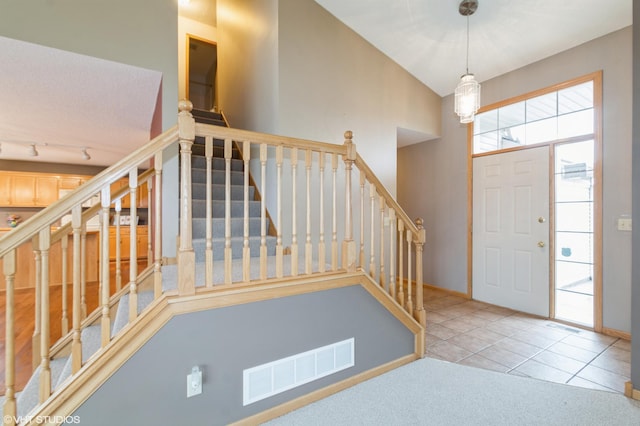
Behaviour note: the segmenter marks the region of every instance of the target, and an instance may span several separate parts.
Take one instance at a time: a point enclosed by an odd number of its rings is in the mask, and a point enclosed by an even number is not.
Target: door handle
[[[537,243],[538,247],[545,247],[545,243],[542,241],[540,241]]]
[[[543,223],[547,220],[543,217],[541,215],[538,219],[539,224],[540,223]]]

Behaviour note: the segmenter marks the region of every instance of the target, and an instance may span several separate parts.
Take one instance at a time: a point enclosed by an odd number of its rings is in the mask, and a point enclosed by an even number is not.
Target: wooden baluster
[[[283,153],[283,145],[276,146],[276,160],[277,206],[277,223],[276,254],[276,278],[283,278],[283,256],[282,233],[282,175]]]
[[[99,305],[101,306],[101,347],[105,347],[109,343],[110,337],[110,327],[109,296],[110,290],[109,251],[109,232],[110,196],[110,186],[106,185],[101,191],[102,218],[101,225],[101,248],[100,253],[101,275]],[[136,260],[131,258],[130,262],[131,264]],[[129,304],[133,303],[130,299]]]
[[[192,243],[192,188],[191,165],[191,151],[195,138],[195,121],[190,112],[193,106],[191,102],[182,99],[179,104],[178,124],[180,151],[180,216],[179,247],[177,255],[178,269],[178,293],[182,295],[195,294],[195,254]]]
[[[138,262],[137,243],[137,201],[138,173],[137,168],[133,168],[129,173],[130,210],[130,225],[129,229],[130,235],[130,242],[129,246],[130,250],[129,273],[129,322],[136,320],[138,314],[137,271]],[[107,284],[106,289],[107,305],[110,292],[110,288]],[[105,263],[106,268],[108,269],[108,263]],[[105,337],[103,335],[103,343]],[[106,219],[108,222],[108,215]]]
[[[324,218],[324,188],[325,166],[325,152],[319,152],[319,194],[320,198],[319,201],[320,206],[319,231],[318,262],[319,272],[324,273],[326,270],[326,253],[325,236],[324,225],[325,227]]]
[[[364,172],[360,171],[359,175],[360,183],[360,233],[359,240],[360,238],[359,261],[359,266],[364,269],[365,261],[364,229],[365,229],[364,211],[365,207],[365,183],[366,177]]]
[[[291,248],[291,276],[298,276],[298,253],[297,230],[297,163],[298,159],[297,152],[297,148],[291,148],[291,157],[292,203],[292,225]]]
[[[416,299],[416,306],[415,319],[424,327],[426,327],[426,313],[424,309],[423,292],[423,275],[422,256],[425,239],[425,232],[422,219],[418,218],[415,223],[416,223],[418,229],[418,233],[417,237],[414,241],[416,246],[416,291],[415,295]]]
[[[206,181],[206,225],[205,236],[206,240],[205,249],[205,287],[213,287],[213,268],[212,215],[212,168],[213,146],[213,139],[210,135],[205,138]]]
[[[76,205],[72,210],[73,253],[73,264],[72,278],[73,282],[72,301],[72,325],[73,331],[71,355],[72,361],[72,374],[74,374],[82,367],[81,319],[82,312],[81,303],[81,245],[82,223],[82,206]]]
[[[156,171],[155,180],[155,202],[153,206],[154,218],[154,297],[157,298],[162,294],[162,274],[161,270],[162,262],[162,168],[163,164],[162,153],[161,151],[155,155],[154,166]]]
[[[261,211],[260,216],[261,220],[260,225],[261,229],[260,233],[261,237],[260,244],[260,279],[263,280],[267,279],[267,253],[266,236],[267,232],[266,225],[266,176],[267,154],[267,144],[263,143],[260,146],[261,181],[261,203],[260,207]]]
[[[68,294],[68,273],[67,269],[68,263],[68,235],[64,235],[60,241],[61,247],[61,288],[62,292],[61,309],[62,309],[61,316],[61,335],[64,336],[68,333],[69,329],[68,310],[68,304],[67,300]]]
[[[40,373],[39,402],[42,403],[49,398],[51,391],[51,376],[49,351],[50,347],[50,308],[49,285],[49,261],[50,239],[50,231],[48,227],[40,231],[39,236],[39,247],[41,255],[41,328],[40,351],[41,358],[40,369]]]
[[[396,263],[394,245],[396,234],[395,226],[396,224],[396,218],[395,209],[389,208],[389,274],[389,294],[394,300],[396,295],[396,286],[395,267]]]
[[[32,244],[34,255],[34,275],[35,279],[34,288],[34,332],[32,336],[32,370],[35,370],[40,363],[41,324],[41,307],[42,309],[41,297],[42,261],[38,234],[32,238]]]
[[[242,267],[243,275],[243,282],[250,282],[250,257],[249,230],[249,180],[250,146],[250,141],[243,141],[243,148],[244,172],[244,204],[243,227],[243,263]]]
[[[225,233],[224,256],[224,280],[225,284],[232,284],[232,257],[231,234],[231,161],[233,152],[231,139],[226,139],[224,143],[225,173]]]
[[[81,276],[81,319],[85,319],[87,316],[86,287],[87,285],[87,260],[86,262],[87,255],[86,248],[87,246],[86,241],[87,235],[86,226],[86,222],[83,221],[81,227],[82,227],[81,234]]]
[[[311,230],[311,178],[312,156],[312,150],[307,149],[305,153],[306,183],[306,230],[305,253],[305,274],[312,274],[312,253]]]
[[[407,300],[406,309],[409,314],[413,316],[412,286],[412,252],[411,248],[412,240],[412,234],[408,228],[406,233],[407,251]]]
[[[150,177],[147,181],[147,237],[147,267],[151,266],[153,262],[152,239],[153,234],[152,231],[152,217],[151,215],[152,201],[153,181]]]
[[[369,269],[369,273],[372,279],[375,279],[375,272],[376,268],[375,259],[375,204],[376,190],[373,184],[370,184],[369,188],[370,196],[370,254]]]
[[[15,394],[15,359],[16,355],[15,344],[15,309],[14,288],[16,269],[16,253],[15,249],[8,252],[3,258],[3,272],[5,276],[5,337],[4,341],[5,351],[4,355],[5,359],[5,394],[3,407],[4,425],[15,425],[14,419],[17,415],[16,399]]]
[[[338,268],[338,253],[337,230],[337,179],[338,157],[336,153],[332,153],[332,230],[331,253],[331,259],[332,271],[336,271]]]
[[[386,290],[386,281],[385,270],[384,253],[385,253],[384,248],[385,241],[384,237],[385,217],[385,199],[381,196],[379,197],[380,211],[380,242],[379,265],[379,283],[382,288]]]
[[[122,280],[121,257],[121,227],[120,223],[121,211],[121,204],[122,206],[121,198],[118,198],[115,202],[115,215],[114,219],[115,227],[115,282],[117,291],[121,290],[122,286]]]
[[[351,272],[356,270],[356,250],[355,243],[353,239],[352,197],[352,167],[356,159],[356,146],[352,143],[353,133],[347,130],[344,135],[345,139],[344,144],[346,148],[346,154],[343,159],[345,163],[345,236],[342,247],[342,267],[347,271]]]
[[[403,255],[404,239],[404,223],[401,219],[398,222],[398,230],[397,234],[398,236],[397,240],[398,244],[398,277],[397,300],[400,305],[404,308],[404,261]]]

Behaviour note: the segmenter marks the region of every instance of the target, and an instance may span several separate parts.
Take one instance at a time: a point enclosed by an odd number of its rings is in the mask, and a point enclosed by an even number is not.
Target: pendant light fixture
[[[466,57],[466,72],[462,77],[455,90],[454,98],[455,112],[460,118],[460,123],[468,123],[473,122],[475,114],[480,106],[480,85],[475,79],[473,74],[469,73],[468,67],[469,59],[469,16],[473,14],[477,10],[478,4],[478,0],[463,0],[459,6],[459,13],[467,18],[467,34]]]

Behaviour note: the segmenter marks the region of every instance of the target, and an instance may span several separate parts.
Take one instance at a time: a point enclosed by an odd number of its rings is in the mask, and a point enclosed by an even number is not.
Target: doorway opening
[[[217,47],[216,43],[192,36],[187,34],[187,80],[186,93],[187,97],[193,104],[193,108],[209,111],[217,111]]]

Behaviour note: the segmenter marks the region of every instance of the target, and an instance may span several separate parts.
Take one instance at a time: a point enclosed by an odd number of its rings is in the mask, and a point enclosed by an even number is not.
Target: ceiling
[[[469,17],[469,69],[480,83],[625,27],[632,25],[632,0],[480,0],[477,11]],[[320,5],[441,96],[452,94],[460,77],[466,70],[467,18],[458,13],[459,0],[314,0]]]
[[[0,74],[0,160],[21,160],[104,166],[112,164],[148,140],[156,101],[162,78],[161,73],[15,40],[0,37],[0,52],[4,53]],[[470,32],[469,70],[482,82],[632,24],[632,0],[532,0],[526,1],[500,0],[481,0],[477,12],[469,18]],[[458,13],[459,0],[314,0],[442,97],[451,94],[465,68],[466,36],[466,18]],[[216,0],[191,0],[189,5],[180,9],[180,16],[216,26]],[[82,158],[82,148],[86,148],[91,159]],[[31,156],[31,145],[35,145],[39,156]]]
[[[0,37],[0,51],[3,57],[0,72],[0,160],[18,160],[22,161],[109,166],[149,140],[152,120],[161,83],[162,75],[158,72],[7,38]],[[86,149],[89,159],[83,155],[82,149]],[[35,157],[33,149],[39,154]]]

